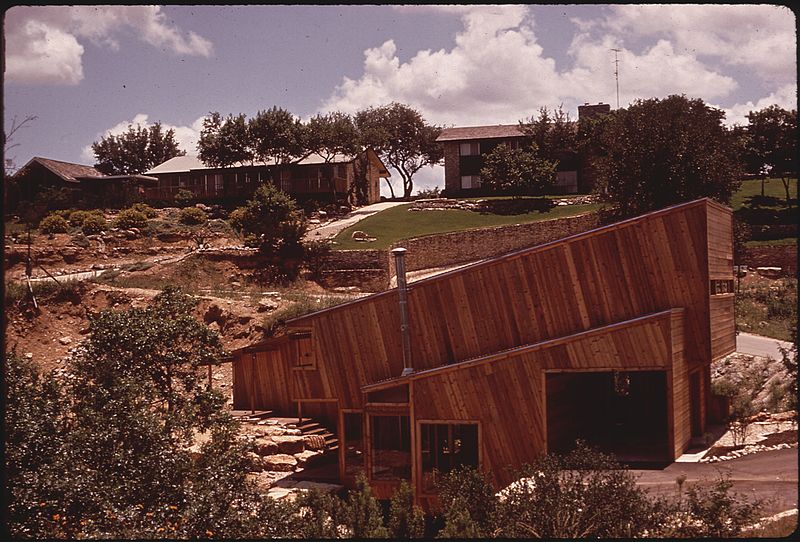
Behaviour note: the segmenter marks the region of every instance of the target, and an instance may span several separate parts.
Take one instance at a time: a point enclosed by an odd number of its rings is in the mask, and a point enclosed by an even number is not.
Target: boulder
[[[67,336],[65,336],[58,339],[58,342],[63,345],[67,345],[71,343],[72,341],[71,337]]]
[[[297,461],[297,467],[305,467],[307,463],[310,458],[317,456],[321,452],[309,450],[304,451],[294,455],[294,457]]]
[[[205,322],[209,324],[213,322],[217,322],[220,326],[220,327],[224,326],[227,316],[224,309],[222,309],[218,304],[214,303],[208,307],[203,317]]]
[[[278,303],[268,298],[263,298],[258,302],[257,309],[258,312],[267,312],[275,310],[278,308]]]
[[[283,454],[275,454],[273,455],[265,456],[263,457],[259,456],[263,468],[260,470],[267,470],[277,472],[292,472],[297,465],[297,461],[293,455]]]
[[[302,452],[305,448],[305,437],[301,435],[284,435],[280,436],[274,436],[273,441],[277,443],[279,449],[282,454],[290,454],[290,455]]]
[[[251,471],[256,472],[264,470],[276,470],[268,468],[265,462],[261,456],[254,452],[246,452],[245,457],[248,463],[249,469]]]
[[[360,230],[356,230],[351,234],[351,238],[354,240],[362,239],[366,239],[369,237],[365,232]]]

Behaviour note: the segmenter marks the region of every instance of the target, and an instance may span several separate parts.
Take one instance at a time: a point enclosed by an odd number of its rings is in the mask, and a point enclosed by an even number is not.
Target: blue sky
[[[192,154],[203,116],[210,111],[251,114],[278,104],[303,118],[333,109],[349,112],[395,100],[417,107],[429,121],[444,125],[512,123],[536,113],[539,107],[563,106],[575,117],[579,103],[616,103],[612,47],[620,49],[620,103],[623,107],[638,98],[662,97],[674,93],[697,97],[725,111],[729,122],[745,123],[746,112],[774,103],[796,109],[796,43],[794,14],[788,8],[764,5],[557,5],[417,6],[83,6],[13,7],[5,15],[6,67],[4,82],[4,123],[7,131],[13,118],[36,114],[38,118],[16,134],[10,156],[20,166],[35,155],[82,163],[94,163],[89,146],[105,134],[122,132],[130,123],[149,124],[157,121],[174,128],[183,148]],[[418,186],[442,185],[442,168],[421,170]]]

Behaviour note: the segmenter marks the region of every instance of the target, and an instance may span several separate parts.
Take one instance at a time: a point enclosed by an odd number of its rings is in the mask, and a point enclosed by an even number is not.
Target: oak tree
[[[174,129],[163,130],[162,123],[158,122],[149,127],[129,125],[127,131],[118,135],[110,134],[93,143],[92,148],[97,161],[94,168],[103,173],[109,175],[124,175],[141,174],[173,157],[185,155],[185,151],[181,150],[175,138],[175,133]]]

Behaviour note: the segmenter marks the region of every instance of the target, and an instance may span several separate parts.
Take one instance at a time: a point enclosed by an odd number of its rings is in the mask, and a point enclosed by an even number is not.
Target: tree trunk
[[[787,206],[790,210],[791,208],[790,185],[790,178],[788,177],[782,176],[781,179],[785,192]]]
[[[389,179],[390,178],[385,178],[385,179],[390,190],[391,198],[394,199],[395,199],[395,195],[392,184],[391,183]]]
[[[765,177],[762,176],[761,179],[761,196],[764,197],[765,195]]]

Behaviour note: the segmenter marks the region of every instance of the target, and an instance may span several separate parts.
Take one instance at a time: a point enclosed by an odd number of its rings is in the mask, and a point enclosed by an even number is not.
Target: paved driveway
[[[781,354],[778,349],[778,345],[788,349],[791,345],[789,342],[747,333],[738,333],[736,339],[736,351],[745,354],[761,356],[768,356],[774,359],[781,359]]]
[[[687,485],[698,484],[709,487],[720,474],[728,475],[733,483],[732,491],[749,497],[766,499],[762,513],[765,516],[797,507],[798,497],[798,448],[791,448],[752,454],[728,461],[709,463],[673,463],[662,469],[632,469],[631,472],[638,477],[637,483],[649,490],[651,494],[675,495],[677,490],[675,479],[680,475],[686,475]]]
[[[342,218],[323,225],[307,232],[305,236],[305,240],[317,240],[328,239],[334,237],[344,229],[362,220],[379,212],[390,208],[399,205],[407,204],[409,202],[382,202],[358,208]]]

